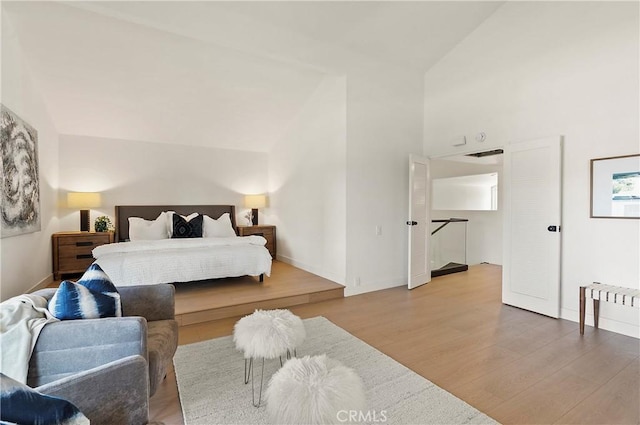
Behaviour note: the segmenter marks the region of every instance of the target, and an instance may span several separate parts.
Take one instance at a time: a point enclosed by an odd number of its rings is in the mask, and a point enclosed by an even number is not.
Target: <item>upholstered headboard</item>
[[[127,241],[129,238],[129,226],[128,217],[139,217],[148,220],[155,220],[162,211],[173,211],[182,215],[187,215],[196,212],[210,217],[216,219],[225,213],[229,213],[233,228],[237,233],[235,217],[235,205],[179,205],[157,206],[115,206],[116,236],[116,242]]]

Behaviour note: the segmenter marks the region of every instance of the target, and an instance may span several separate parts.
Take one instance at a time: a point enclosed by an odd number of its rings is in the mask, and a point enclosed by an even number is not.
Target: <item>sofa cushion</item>
[[[67,320],[55,322],[44,327],[36,343],[29,364],[27,384],[33,388],[48,384],[127,356],[139,355],[147,359],[147,334],[146,319],[139,317],[128,317],[84,320]]]

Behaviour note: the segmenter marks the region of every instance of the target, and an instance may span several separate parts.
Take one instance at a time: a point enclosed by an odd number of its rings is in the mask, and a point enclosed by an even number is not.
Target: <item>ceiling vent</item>
[[[499,155],[504,153],[503,149],[496,149],[492,150],[469,154],[464,155],[466,156],[480,158],[490,156]]]

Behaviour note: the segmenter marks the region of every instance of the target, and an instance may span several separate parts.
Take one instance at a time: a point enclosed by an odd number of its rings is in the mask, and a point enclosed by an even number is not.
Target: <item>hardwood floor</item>
[[[321,315],[448,391],[504,424],[564,423],[571,424],[640,424],[640,345],[637,339],[587,327],[584,336],[580,336],[577,323],[549,318],[501,304],[501,270],[499,266],[485,265],[470,266],[469,271],[437,278],[427,285],[410,291],[401,287],[345,298],[292,307],[293,312],[304,318]],[[151,420],[172,424],[183,424],[174,375],[172,371],[151,401]],[[180,345],[230,334],[238,317],[180,327]]]

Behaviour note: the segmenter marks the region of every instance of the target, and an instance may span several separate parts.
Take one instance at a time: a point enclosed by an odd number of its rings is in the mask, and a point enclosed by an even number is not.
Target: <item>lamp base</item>
[[[80,210],[80,231],[87,232],[91,231],[90,230],[90,211],[88,210]]]
[[[259,209],[256,208],[252,209],[252,225],[258,225],[258,210]]]

